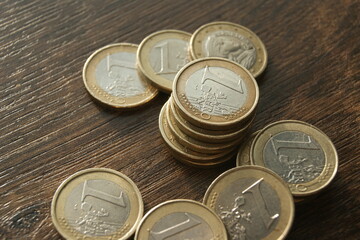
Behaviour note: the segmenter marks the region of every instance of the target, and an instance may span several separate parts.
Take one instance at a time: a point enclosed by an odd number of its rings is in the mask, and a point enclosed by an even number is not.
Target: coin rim
[[[214,25],[226,25],[232,27],[238,28],[247,32],[254,38],[256,42],[255,43],[253,39],[251,39],[250,40],[248,36],[244,36],[253,43],[258,55],[259,52],[263,51],[264,59],[261,59],[261,64],[258,70],[251,75],[255,78],[259,76],[263,73],[267,66],[268,62],[268,56],[266,48],[260,37],[247,27],[235,23],[224,21],[215,21],[217,22],[212,22],[201,26],[194,32],[190,40],[189,49],[191,56],[193,60],[198,59],[200,57],[196,57],[195,51],[196,47],[195,48],[196,39],[201,32],[202,31],[206,28],[210,27]],[[257,64],[258,60],[257,58],[256,61],[252,67]],[[201,49],[201,56],[200,58],[204,56]],[[233,32],[237,33],[237,30]]]
[[[252,115],[255,111],[259,100],[259,90],[258,85],[256,81],[249,71],[240,65],[235,62],[223,58],[213,57],[208,57],[195,60],[185,65],[176,75],[173,84],[173,91],[172,95],[175,106],[179,111],[179,115],[180,114],[187,120],[193,124],[200,127],[218,130],[231,128],[236,127],[244,121],[248,120]],[[180,100],[180,96],[178,96],[178,89],[177,85],[182,74],[190,67],[198,63],[207,61],[218,61],[227,63],[239,68],[246,74],[249,80],[247,80],[253,84],[249,89],[248,95],[254,95],[254,100],[252,104],[250,109],[242,116],[229,121],[217,122],[206,120],[195,116],[184,107]],[[228,69],[236,74],[238,73]],[[256,90],[253,92],[249,90]]]
[[[164,30],[154,32],[142,40],[140,44],[136,53],[136,59],[138,70],[140,70],[144,77],[153,85],[161,91],[167,93],[171,93],[172,91],[173,82],[155,73],[152,68],[147,68],[144,62],[148,63],[148,59],[144,59],[142,58],[150,54],[151,49],[147,49],[155,44],[152,44],[148,47],[149,42],[155,38],[159,38],[158,37],[166,39],[166,34],[177,34],[183,36],[176,39],[183,40],[183,38],[188,38],[188,45],[189,45],[192,34],[184,31],[171,29]],[[188,60],[191,61],[191,57],[187,56]]]
[[[218,222],[219,223],[217,227],[220,233],[221,230],[223,236],[223,240],[227,240],[228,239],[227,232],[225,226],[219,216],[210,208],[204,204],[200,202],[194,200],[186,199],[174,199],[172,200],[168,200],[157,205],[149,210],[144,216],[138,226],[135,233],[134,240],[138,240],[138,236],[142,226],[149,216],[159,209],[162,208],[167,205],[179,203],[193,204],[204,209],[210,213],[214,218],[214,220]],[[205,221],[208,225],[212,231],[214,231],[213,230],[212,226],[210,226],[207,220],[198,215],[196,215]],[[177,213],[175,212],[170,212],[169,214],[173,213]],[[213,232],[214,235],[217,234]],[[191,213],[195,215],[197,214]]]
[[[122,173],[112,169],[106,168],[89,168],[77,172],[73,174],[68,177],[60,184],[55,193],[52,199],[51,206],[51,215],[52,221],[56,229],[60,234],[62,236],[66,239],[71,239],[72,235],[67,235],[66,233],[60,225],[56,216],[56,204],[59,196],[61,192],[66,186],[70,182],[80,176],[85,174],[92,173],[101,172],[110,173],[115,175],[123,179],[129,183],[133,188],[133,192],[138,197],[139,210],[137,218],[133,225],[127,233],[122,236],[119,240],[124,240],[128,238],[133,235],[138,225],[139,224],[144,213],[144,206],[141,193],[136,185],[129,177]],[[90,236],[83,234],[79,232],[81,235],[89,237],[91,239],[93,239],[100,236]],[[113,234],[107,235],[112,236]]]
[[[281,120],[270,124],[263,128],[252,142],[250,153],[250,157],[252,164],[256,165],[265,166],[263,160],[263,145],[261,149],[258,142],[261,136],[268,130],[275,126],[282,124],[292,124],[299,125],[306,128],[310,129],[308,132],[317,131],[321,138],[319,139],[315,139],[321,147],[323,152],[324,152],[325,162],[323,169],[320,175],[314,179],[310,181],[305,183],[297,184],[287,183],[292,193],[296,197],[303,197],[311,195],[319,192],[329,185],[334,178],[337,172],[338,168],[338,155],[335,147],[330,138],[322,131],[318,128],[308,123],[302,121],[296,120]],[[331,174],[327,177],[323,184],[316,183],[323,175],[326,171],[329,164],[335,164]],[[315,185],[315,189],[308,191],[303,191],[305,192],[295,190],[296,185],[303,185],[306,187],[310,186]],[[282,131],[276,132],[279,133],[285,131],[294,131],[303,132],[303,130],[291,129],[287,128]],[[255,159],[254,155],[256,152],[260,152],[255,156],[259,155],[262,157],[259,159]],[[328,147],[325,150],[324,146]]]
[[[236,165],[237,167],[241,166],[245,166],[252,165],[250,157],[251,151],[250,153],[251,148],[251,144],[257,135],[260,131],[261,130],[256,130],[258,131],[253,132],[241,145],[239,148],[236,158]],[[244,154],[245,150],[248,146],[249,149],[247,150],[249,150],[248,155],[249,155],[249,159],[248,159],[250,164],[242,164],[242,162],[244,161],[240,160],[244,158]]]
[[[270,232],[264,239],[284,239],[289,232],[292,226],[294,220],[295,210],[295,206],[293,196],[290,191],[287,184],[283,180],[282,178],[272,171],[270,169],[255,165],[249,165],[245,166],[241,166],[232,168],[226,171],[221,174],[211,183],[206,191],[203,199],[203,203],[207,206],[206,202],[208,202],[211,195],[211,191],[215,188],[216,184],[228,175],[232,173],[238,171],[246,171],[250,169],[252,170],[261,171],[265,172],[275,178],[278,182],[283,188],[284,192],[287,196],[288,200],[290,200],[289,205],[289,219],[286,226],[280,235],[273,238],[273,234],[275,231]],[[282,211],[283,205],[281,201],[281,197],[278,195],[280,202],[280,208]],[[274,191],[278,193],[275,189],[278,189],[278,187],[275,187],[268,183]],[[283,225],[280,226],[280,218],[277,226],[282,227]],[[242,176],[241,173],[237,175]],[[212,208],[211,206],[208,207]]]
[[[83,82],[87,91],[93,98],[102,103],[115,108],[123,109],[127,109],[136,107],[141,106],[147,103],[157,96],[158,90],[149,83],[147,88],[149,91],[146,95],[145,97],[139,97],[142,95],[138,95],[126,98],[122,98],[112,95],[108,93],[98,86],[95,80],[95,84],[100,91],[104,93],[104,95],[108,95],[112,98],[125,99],[125,103],[114,103],[113,101],[104,99],[101,95],[97,94],[95,90],[87,83],[90,81],[87,76],[88,74],[88,67],[96,56],[103,51],[112,48],[121,47],[125,47],[138,48],[138,44],[128,43],[116,43],[114,44],[110,44],[98,49],[91,54],[87,59],[84,64],[82,72],[82,76]],[[126,103],[126,101],[132,98],[140,98],[140,101],[135,101],[132,103]],[[144,81],[140,76],[139,77],[139,81]],[[136,56],[136,51],[134,51],[134,52]],[[136,66],[136,63],[133,64]]]

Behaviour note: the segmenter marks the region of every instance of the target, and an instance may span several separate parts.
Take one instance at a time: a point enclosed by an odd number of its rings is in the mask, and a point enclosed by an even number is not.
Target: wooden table
[[[213,21],[224,20],[241,24],[255,31],[267,46],[269,61],[265,74],[258,80],[260,91],[260,102],[252,132],[272,122],[285,119],[297,119],[313,124],[325,132],[333,141],[338,151],[339,159],[338,175],[327,189],[304,203],[296,205],[296,214],[294,223],[287,239],[358,239],[360,211],[359,162],[360,108],[359,1],[334,0],[322,1],[285,0],[267,1],[188,1],[184,0],[142,1],[73,1],[69,0],[49,1],[21,1],[5,0],[0,2],[0,57],[1,61],[0,82],[0,126],[1,130],[0,149],[0,239],[57,239],[61,238],[51,222],[50,207],[53,194],[61,182],[73,173],[86,168],[103,167],[115,169],[129,176],[138,186],[143,196],[146,211],[158,204],[169,199],[183,198],[201,201],[208,186],[219,174],[235,166],[235,160],[218,168],[204,170],[186,166],[173,159],[163,141],[158,130],[158,113],[169,96],[163,93],[145,107],[129,112],[121,112],[105,108],[94,103],[86,91],[82,81],[82,68],[89,55],[97,49],[111,43],[125,42],[138,43],[150,33],[164,29],[176,29],[192,32],[201,25]]]

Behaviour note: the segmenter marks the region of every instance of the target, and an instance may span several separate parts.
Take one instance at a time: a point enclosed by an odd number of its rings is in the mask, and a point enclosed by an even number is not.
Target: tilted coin
[[[58,188],[53,198],[51,206],[51,214],[53,223],[61,235],[67,239],[128,239],[135,231],[143,215],[143,204],[141,194],[133,181],[123,174],[113,170],[104,168],[93,168],[84,170],[76,173],[65,180]]]
[[[238,152],[236,160],[236,165],[238,166],[251,165],[250,155],[250,151],[252,142],[256,136],[259,132],[260,131],[257,131],[255,132],[249,136],[241,146]]]
[[[227,143],[222,143],[224,144],[214,142],[212,143],[208,143],[197,140],[187,135],[181,131],[175,122],[173,115],[171,114],[170,107],[169,108],[170,103],[168,102],[167,101],[166,108],[166,117],[168,121],[168,125],[171,132],[176,138],[180,144],[193,150],[202,153],[220,153],[227,150],[227,149],[235,147],[234,146],[234,145]]]
[[[206,57],[220,57],[228,59],[238,63],[242,66],[249,70],[254,77],[258,76],[265,70],[267,63],[267,53],[264,45],[257,35],[246,27],[230,22],[213,22],[202,26],[193,33],[190,42],[190,50],[192,58],[195,59]]]
[[[244,121],[248,120],[252,117],[258,102],[259,94],[257,83],[248,71],[236,63],[222,58],[204,58],[192,62],[188,64],[179,71],[175,78],[173,88],[173,99],[175,104],[179,110],[179,114],[193,124],[199,127],[208,129],[221,130],[239,128]]]
[[[136,53],[138,46],[134,44],[124,43],[119,43],[106,46],[94,52],[87,60],[83,69],[83,80],[86,88],[92,97],[104,104],[117,108],[127,108],[136,107],[145,104],[156,96],[159,91],[145,81],[138,75],[136,67]]]
[[[186,63],[190,61],[190,58],[188,54],[188,47],[191,34],[186,32],[175,30],[163,30],[154,33],[145,38],[140,44],[137,54],[137,60],[138,68],[148,80],[150,80],[157,88],[171,94],[173,81],[176,74]]]
[[[211,154],[199,153],[187,148],[179,143],[173,135],[172,135],[168,125],[165,112],[167,107],[165,103],[160,112],[159,119],[159,129],[162,137],[176,159],[184,163],[192,166],[205,167],[209,167],[218,165],[227,161],[231,159],[233,155],[233,149],[228,150],[221,153]]]
[[[330,139],[319,129],[307,123],[294,120],[285,120],[270,124],[260,131],[254,140],[251,147],[251,160],[253,164],[267,167],[279,175],[289,185],[290,189],[294,196],[301,197],[316,193],[328,185],[332,180],[337,172],[338,164],[338,158],[336,150]]]
[[[250,127],[254,119],[255,115],[246,123],[244,123],[244,127],[237,129],[233,129],[222,131],[213,130],[205,129],[198,127],[192,124],[183,118],[177,111],[172,100],[172,97],[170,97],[169,102],[169,106],[171,110],[172,114],[177,125],[184,133],[192,137],[201,141],[212,143],[212,142],[216,142],[220,143],[229,142],[233,145],[237,144],[241,140],[241,136],[246,134],[247,129]]]
[[[289,231],[293,221],[294,215],[294,204],[291,192],[288,187],[281,178],[270,170],[259,166],[244,166],[231,169],[225,172],[215,179],[206,191],[203,202],[217,213],[225,225],[230,239],[284,239]]]
[[[186,239],[199,240],[227,240],[227,235],[226,230],[222,222],[216,214],[206,206],[201,203],[191,200],[180,199],[176,200],[172,200],[159,204],[148,212],[141,221],[135,235],[135,240],[163,240],[167,239],[180,240]]]

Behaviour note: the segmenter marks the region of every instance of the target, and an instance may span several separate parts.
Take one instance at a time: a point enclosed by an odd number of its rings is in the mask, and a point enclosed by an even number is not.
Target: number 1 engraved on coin
[[[184,221],[177,224],[173,226],[158,232],[151,231],[150,234],[155,240],[163,240],[180,233],[185,231],[196,226],[201,224],[202,223],[198,221],[189,214],[187,213],[183,213],[186,215],[187,219],[187,220]]]
[[[270,215],[267,209],[268,209],[265,202],[260,190],[260,184],[263,180],[263,177],[255,182],[242,192],[243,194],[247,193],[251,193],[253,195],[256,205],[264,224],[265,224],[266,228],[269,229],[272,223],[279,217],[279,213],[277,213],[271,216]]]
[[[112,203],[121,207],[126,207],[126,205],[123,198],[123,193],[121,190],[119,196],[114,196],[89,187],[86,180],[84,183],[81,200],[83,203],[87,196],[92,196],[99,199]]]
[[[236,75],[229,70],[222,68],[220,73],[219,68],[205,66],[202,72],[201,80],[197,81],[194,79],[193,83],[190,83],[190,78],[187,84],[186,94],[189,101],[195,108],[202,112],[201,116],[206,116],[208,120],[212,115],[223,116],[231,114],[239,110],[243,103],[241,100],[244,96],[239,97],[239,95],[246,95],[246,90],[243,85],[243,80],[237,75]],[[217,74],[213,73],[211,69],[216,70]]]
[[[310,136],[304,133],[296,131],[284,131],[270,137],[270,138],[265,145],[263,154],[265,166],[271,169],[281,176],[288,183],[296,184],[309,182],[319,176],[323,170],[325,163],[324,153],[317,141]]]

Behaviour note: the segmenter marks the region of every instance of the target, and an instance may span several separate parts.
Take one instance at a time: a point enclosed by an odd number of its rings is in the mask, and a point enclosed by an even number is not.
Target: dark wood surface
[[[79,170],[95,167],[106,167],[121,171],[130,177],[138,186],[143,196],[145,211],[166,200],[183,198],[201,201],[208,186],[218,175],[235,165],[235,160],[219,168],[206,170],[189,167],[175,161],[171,156],[160,136],[157,119],[160,109],[169,96],[162,94],[146,106],[131,112],[120,112],[103,108],[92,101],[84,87],[81,74],[85,60],[95,50],[108,44],[120,42],[140,43],[143,38],[155,31],[165,29],[176,29],[192,32],[201,25],[212,21],[225,20],[241,24],[255,31],[266,45],[270,60],[265,73],[259,80],[260,101],[253,132],[276,120],[295,119],[309,122],[322,130],[331,138],[337,149],[339,157],[338,175],[327,189],[304,203],[296,205],[296,214],[294,223],[287,239],[359,239],[360,227],[360,166],[359,162],[360,108],[360,61],[359,0],[305,1],[301,0],[247,1],[188,1],[184,0],[150,1],[75,1],[71,0],[45,1],[36,0],[22,1],[5,0],[0,2],[0,103],[0,239],[61,239],[51,221],[50,211],[51,199],[56,189],[63,180]]]

